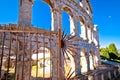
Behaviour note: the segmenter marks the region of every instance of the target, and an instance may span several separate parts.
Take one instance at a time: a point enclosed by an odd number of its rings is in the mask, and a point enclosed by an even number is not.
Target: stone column
[[[108,78],[111,79],[111,72],[109,70],[108,74]]]
[[[100,63],[101,65],[101,60],[99,50],[99,48],[95,48],[95,52],[94,59],[95,64],[94,62],[95,66],[95,67],[99,66]]]
[[[97,52],[96,52],[98,60],[97,63],[98,61],[98,65],[101,64],[100,52],[99,48],[100,49],[98,46],[96,49]]]
[[[86,58],[87,62],[87,71],[91,70],[90,69],[90,62],[89,55],[90,57],[89,53],[89,49],[87,52]]]
[[[90,70],[93,70],[94,68],[94,64],[93,53],[90,53],[89,59],[90,61]]]
[[[90,44],[92,41],[92,33],[90,25],[88,28],[87,26],[87,30],[88,34],[87,33],[89,42]]]
[[[104,74],[101,74],[101,80],[104,80]]]
[[[32,2],[33,4],[32,0],[18,0],[20,1],[19,4],[20,2],[19,7],[19,13],[18,24],[22,25],[23,26],[31,26],[32,24],[31,25],[32,12]]]
[[[100,45],[99,44],[98,41],[99,43],[98,36],[98,32],[96,27],[94,25],[93,34],[93,40],[96,46]]]
[[[70,35],[72,32],[72,35],[74,35],[78,34],[78,21],[77,23],[78,20],[76,15],[78,14],[72,13],[74,14],[72,18],[72,16],[70,16]]]
[[[61,19],[62,15],[61,14],[61,10],[59,8],[55,7],[53,8],[52,9],[52,13],[51,11],[52,19],[52,25],[51,23],[52,29],[51,27],[52,31],[58,31],[58,27],[62,28],[61,27]]]
[[[113,73],[116,78],[117,73],[116,75],[116,71],[115,69]]]
[[[70,35],[72,32],[72,35],[75,35],[75,26],[73,17],[70,16]]]
[[[76,50],[76,54],[74,58],[75,64],[75,74],[77,75],[81,74],[81,70],[80,63],[80,50]]]
[[[59,75],[58,70],[59,72],[59,66],[58,61],[59,63],[58,56],[58,52],[55,50],[58,50],[57,46],[51,46],[53,47],[55,52],[52,56],[52,80],[54,80],[58,79],[59,80]]]
[[[101,64],[101,59],[99,53],[100,55],[100,51],[99,48],[100,50],[99,41],[99,37],[98,32],[97,25],[94,25],[94,26],[96,29],[96,41],[97,43],[96,47],[97,53],[96,51],[98,59],[98,63]]]

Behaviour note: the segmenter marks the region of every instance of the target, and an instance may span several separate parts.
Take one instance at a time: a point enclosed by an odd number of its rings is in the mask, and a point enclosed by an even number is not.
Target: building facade
[[[40,30],[35,30],[39,32],[38,33],[34,33],[30,32],[32,37],[31,38],[29,34],[25,35],[25,33],[23,39],[27,40],[31,40],[27,42],[25,42],[21,40],[21,43],[17,43],[16,41],[13,41],[12,45],[16,44],[20,44],[19,45],[24,43],[27,47],[25,48],[23,44],[23,46],[25,49],[26,50],[22,49],[19,52],[20,58],[19,56],[19,61],[26,61],[24,65],[26,67],[22,67],[23,63],[18,62],[18,66],[16,69],[16,75],[20,75],[15,78],[17,80],[21,80],[21,79],[23,75],[21,71],[26,72],[26,73],[24,76],[24,80],[28,80],[30,79],[28,75],[30,72],[29,73],[30,68],[29,61],[31,58],[29,50],[31,50],[30,45],[35,45],[32,49],[33,52],[39,53],[43,54],[44,53],[50,52],[54,53],[50,55],[53,57],[47,61],[49,62],[52,61],[50,69],[48,70],[50,73],[52,77],[52,80],[59,80],[64,79],[61,77],[64,77],[70,72],[66,69],[70,69],[71,71],[72,77],[76,75],[80,75],[80,74],[88,72],[97,68],[97,67],[100,63],[99,44],[99,36],[97,27],[92,21],[92,9],[89,0],[41,0],[44,2],[50,7],[51,11],[51,29],[50,31]],[[10,25],[16,27],[20,26],[28,28],[28,27],[31,28],[31,32],[34,25],[33,26],[31,22],[32,20],[32,5],[34,5],[34,0],[19,0],[19,13],[18,24],[16,25]],[[62,13],[63,11],[67,12],[69,14],[70,22],[70,31],[70,35],[65,35],[64,33],[61,33],[62,23]],[[44,68],[43,69],[42,71],[44,78],[47,74],[48,73],[44,70],[48,68]],[[40,62],[44,64],[47,62],[44,59],[46,59],[48,58],[44,56],[42,57],[45,58]],[[81,34],[79,34],[78,30],[79,25],[81,30]],[[46,47],[45,48],[47,52],[44,51],[42,47]],[[23,59],[23,55],[20,55],[21,54],[23,54],[26,53],[26,57],[25,55]],[[36,45],[36,43],[34,41],[40,42]],[[8,43],[6,41],[5,45],[6,47]],[[12,47],[13,51],[16,48]],[[21,37],[18,37],[18,39],[22,39]],[[78,22],[79,21],[80,23],[78,26]],[[27,51],[28,47],[30,49]],[[47,55],[45,56],[51,56],[49,55],[45,54]],[[49,70],[53,70],[50,72]],[[65,75],[61,75],[61,73],[63,74]],[[34,29],[33,32],[35,31]],[[15,36],[14,34],[13,37]],[[40,51],[43,51],[43,53],[42,52]],[[24,70],[22,69],[25,68]],[[47,50],[48,48],[48,52]],[[28,63],[27,61],[28,59]]]

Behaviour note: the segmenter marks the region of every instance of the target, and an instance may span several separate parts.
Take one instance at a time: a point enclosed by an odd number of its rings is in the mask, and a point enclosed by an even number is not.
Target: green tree
[[[119,54],[118,53],[117,49],[114,43],[112,43],[108,46],[108,50],[109,52],[110,58],[115,59],[117,59]]]
[[[108,48],[100,48],[100,56],[104,59],[109,59],[110,57],[108,52]]]

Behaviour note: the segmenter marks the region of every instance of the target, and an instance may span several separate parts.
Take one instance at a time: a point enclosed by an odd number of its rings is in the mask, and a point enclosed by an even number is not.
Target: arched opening
[[[87,53],[86,49],[82,49],[81,52],[80,56],[81,54],[80,62],[81,68],[81,72],[84,73],[88,71],[88,67],[87,58]]]
[[[51,30],[51,22],[52,20],[51,15],[51,11],[52,5],[49,0],[45,1],[47,0],[35,0],[32,8],[32,24],[36,27],[41,28],[47,30]]]
[[[55,52],[51,49],[46,47],[41,47],[38,49],[34,50],[34,52],[31,57],[32,59],[32,66],[31,70],[32,68],[31,72],[31,76],[34,77],[49,78],[52,76],[52,58],[51,58],[54,53]]]
[[[85,40],[87,36],[86,35],[86,30],[85,23],[84,19],[80,16],[78,18],[79,22],[78,27],[78,31],[80,27],[81,32],[80,33],[79,31],[77,32],[82,34],[78,34]]]
[[[77,23],[78,27],[78,34],[80,37],[81,33],[81,24],[79,19]]]
[[[82,0],[79,0],[78,3],[81,7],[83,7],[83,3]]]
[[[70,28],[69,25],[70,27],[70,23],[69,19],[70,21],[69,14],[65,11],[63,11],[62,14],[62,32],[65,32],[66,34],[70,34]]]
[[[74,32],[75,28],[74,21],[72,12],[68,7],[64,7],[63,9],[62,16],[62,30],[64,30],[64,28],[68,30],[67,33],[70,34],[75,34],[75,30]],[[65,28],[64,26],[65,24]]]
[[[94,64],[93,51],[91,49],[89,54],[90,66],[90,70],[93,70],[94,68]]]

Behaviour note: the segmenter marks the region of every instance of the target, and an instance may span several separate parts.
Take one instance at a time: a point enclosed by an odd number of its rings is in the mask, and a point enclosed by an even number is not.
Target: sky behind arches
[[[101,47],[105,47],[109,44],[111,43],[115,43],[118,49],[119,48],[120,50],[120,25],[119,27],[120,23],[120,0],[90,0],[92,6],[93,12],[93,22],[98,25],[99,33],[100,45]],[[35,0],[34,4],[32,8],[33,10],[32,15],[33,13],[33,18],[32,22],[34,26],[44,28],[48,30],[50,29],[51,23],[51,11],[49,6],[42,2],[40,1],[42,0]],[[4,24],[13,23],[17,24],[18,20],[18,0],[0,0],[0,24]],[[68,16],[64,11],[62,15],[65,17],[62,19],[67,21],[65,22],[63,22],[63,26],[65,26],[65,28],[68,24],[69,25],[69,21],[67,20],[69,20]],[[64,23],[68,22],[67,24]]]
[[[101,47],[105,47],[109,44],[111,43],[115,43],[118,49],[120,49],[120,0],[91,0],[93,12],[93,22],[98,25],[99,30],[99,34],[100,42]]]

